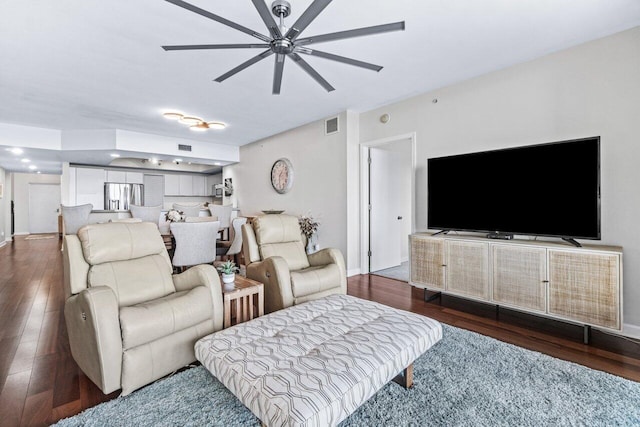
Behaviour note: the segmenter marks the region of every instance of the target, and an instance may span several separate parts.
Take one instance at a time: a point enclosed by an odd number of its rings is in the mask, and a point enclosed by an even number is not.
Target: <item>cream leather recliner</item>
[[[265,311],[268,313],[297,304],[333,294],[346,294],[346,273],[344,260],[340,250],[332,248],[324,249],[309,255],[305,251],[305,243],[296,217],[287,215],[266,215],[256,217],[251,224],[246,224],[242,226],[243,240],[243,248],[246,266],[246,277],[264,283]]]
[[[94,224],[82,227],[76,235],[65,235],[64,269],[65,289],[67,297],[64,310],[72,355],[85,374],[106,394],[121,388],[123,396],[188,364],[195,361],[194,344],[198,339],[223,328],[223,303],[219,276],[211,265],[199,265],[177,275],[172,275],[172,266],[157,226],[147,222]]]

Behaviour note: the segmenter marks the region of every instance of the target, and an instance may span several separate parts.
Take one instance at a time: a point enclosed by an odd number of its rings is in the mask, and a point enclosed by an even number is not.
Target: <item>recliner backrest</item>
[[[262,215],[254,219],[253,226],[261,258],[264,259],[274,256],[279,256],[284,258],[291,270],[298,270],[310,267],[306,253],[297,217],[289,215]]]
[[[175,292],[172,276],[172,267],[162,238],[155,224],[145,222],[137,223],[117,223],[93,224],[82,227],[78,232],[84,258],[90,266],[87,277],[87,287],[108,286],[115,292],[120,307],[129,306],[168,295]]]

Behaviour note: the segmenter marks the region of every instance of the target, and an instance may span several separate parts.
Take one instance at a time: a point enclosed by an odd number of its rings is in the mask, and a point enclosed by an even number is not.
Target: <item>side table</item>
[[[235,324],[241,323],[263,315],[264,313],[264,285],[257,281],[240,276],[236,274],[234,283],[222,284],[224,307],[224,319],[223,328],[227,328]]]

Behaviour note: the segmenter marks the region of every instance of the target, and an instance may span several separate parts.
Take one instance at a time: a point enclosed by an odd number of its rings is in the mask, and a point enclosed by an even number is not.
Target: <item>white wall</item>
[[[234,197],[242,214],[249,215],[261,214],[261,210],[272,209],[281,209],[292,215],[310,214],[320,222],[318,233],[320,247],[337,247],[347,256],[347,222],[346,144],[347,138],[346,125],[346,112],[339,116],[341,132],[327,136],[324,133],[324,119],[245,146],[240,147],[240,163],[225,167],[223,173],[224,178],[233,178]],[[270,174],[273,163],[282,156],[291,160],[294,171],[294,180],[292,189],[287,194],[279,194],[271,187]]]
[[[413,132],[417,134],[416,230],[425,230],[427,213],[426,198],[426,159],[432,157],[601,135],[602,241],[598,243],[617,245],[624,247],[624,322],[633,329],[640,326],[640,199],[638,189],[640,181],[640,125],[638,104],[640,97],[640,27],[462,83],[360,114],[360,141],[364,142]],[[388,124],[382,124],[378,119],[385,112],[392,116]],[[355,159],[349,158],[351,168]]]
[[[37,174],[31,174],[13,173],[13,199],[15,203],[14,207],[15,211],[15,234],[29,234],[29,184],[34,183],[60,184],[61,179],[61,175]]]
[[[6,187],[6,174],[4,169],[0,167],[0,183],[3,187],[3,195],[0,199],[0,247],[5,245],[5,241],[10,234],[10,229],[11,228],[7,229],[7,217],[10,216],[10,199],[7,197],[10,193]],[[10,221],[9,226],[10,228]]]

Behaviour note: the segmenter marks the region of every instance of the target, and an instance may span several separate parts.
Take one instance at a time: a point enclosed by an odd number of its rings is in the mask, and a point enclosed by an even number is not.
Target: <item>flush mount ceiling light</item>
[[[31,170],[33,170],[37,169],[37,166],[35,165],[29,165],[29,167],[27,167]]]
[[[120,154],[115,153],[111,153],[110,155],[111,157],[116,158],[120,157]]]
[[[8,151],[16,155],[18,155],[23,154],[23,150],[19,148],[7,148],[6,151]]]
[[[312,44],[396,31],[402,31],[406,28],[404,21],[300,38],[298,37],[333,0],[314,0],[292,25],[286,27],[283,20],[291,14],[291,4],[285,0],[275,0],[269,9],[264,0],[251,0],[267,28],[270,35],[265,35],[181,0],[167,0],[165,1],[259,39],[260,43],[226,44],[206,44],[162,46],[165,51],[175,51],[213,49],[266,49],[257,55],[216,78],[215,82],[221,82],[256,63],[275,54],[275,69],[272,90],[273,95],[280,94],[285,61],[287,57],[301,68],[328,92],[335,90],[323,77],[301,57],[305,55],[318,57],[378,72],[384,67],[350,58],[306,47]]]
[[[166,119],[176,120],[180,123],[188,125],[191,130],[198,131],[205,131],[209,129],[221,130],[226,128],[226,124],[221,122],[213,121],[208,122],[198,117],[194,116],[188,116],[181,113],[175,112],[164,112],[163,115]]]
[[[183,118],[185,116],[181,113],[175,112],[166,112],[162,115],[166,118],[170,120],[179,120]]]
[[[29,163],[30,161],[30,159],[26,158],[21,159],[21,162],[24,163]]]

